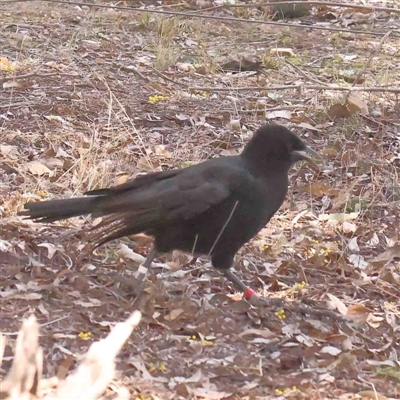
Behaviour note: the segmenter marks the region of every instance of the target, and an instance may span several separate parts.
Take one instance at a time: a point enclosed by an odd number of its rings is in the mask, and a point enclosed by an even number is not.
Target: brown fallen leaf
[[[53,173],[47,166],[42,163],[38,161],[34,161],[28,166],[28,170],[34,175],[42,176],[43,175],[47,175],[51,176],[54,174]]]
[[[369,391],[362,391],[358,393],[358,395],[365,399],[378,400],[387,400],[389,399],[385,396],[375,391],[371,391],[373,390]]]
[[[393,261],[394,258],[400,258],[400,244],[389,248],[387,250],[370,261],[373,262],[377,262],[386,261],[386,265]]]
[[[167,321],[172,321],[179,317],[185,311],[182,309],[174,309],[168,314],[163,318]]]
[[[351,114],[352,115],[356,114],[359,112],[364,115],[368,115],[368,107],[367,103],[364,99],[362,94],[359,92],[351,92],[349,96],[347,98],[346,104],[347,108]]]
[[[362,304],[355,304],[348,307],[346,316],[358,324],[363,324],[367,321],[368,317],[370,314],[370,310]]]
[[[331,119],[344,118],[350,117],[352,115],[351,113],[346,106],[338,103],[330,107],[327,113],[328,115]]]

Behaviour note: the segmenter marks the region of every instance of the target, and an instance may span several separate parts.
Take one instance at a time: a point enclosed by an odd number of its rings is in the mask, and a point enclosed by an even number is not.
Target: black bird
[[[266,124],[257,130],[240,155],[214,159],[186,168],[147,174],[115,187],[87,192],[85,197],[26,203],[24,211],[18,214],[40,222],[50,222],[82,215],[90,214],[94,217],[104,217],[100,223],[93,228],[90,240],[94,247],[124,236],[145,233],[154,237],[154,244],[143,266],[139,268],[139,274],[146,273],[157,253],[167,253],[177,249],[197,255],[207,255],[211,257],[212,265],[243,290],[248,298],[254,293],[230,271],[236,252],[265,226],[284,201],[288,186],[288,171],[293,164],[301,160],[313,161],[311,157],[319,157],[315,151],[306,146],[300,138],[284,127],[274,124]]]

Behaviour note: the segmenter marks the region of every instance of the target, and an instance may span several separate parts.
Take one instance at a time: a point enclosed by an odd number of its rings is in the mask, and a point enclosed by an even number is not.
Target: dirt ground
[[[392,29],[398,30],[387,37],[324,30],[304,29],[229,20],[217,20],[42,2],[0,3],[0,230],[0,327],[8,342],[0,374],[5,377],[12,361],[16,335],[23,319],[34,312],[40,324],[40,343],[44,350],[44,376],[65,376],[94,341],[104,338],[115,323],[125,320],[136,308],[143,312],[142,321],[117,357],[117,375],[105,396],[111,399],[122,385],[128,387],[132,399],[400,399],[400,241],[400,108],[397,97],[400,91],[399,13],[323,7],[289,23],[386,33]],[[278,214],[236,257],[235,271],[261,295],[287,300],[292,307],[301,303],[333,310],[348,317],[345,321],[329,316],[251,306],[202,258],[191,264],[191,257],[178,252],[158,258],[146,291],[135,299],[129,280],[151,243],[147,237],[124,238],[104,246],[78,264],[85,243],[83,229],[92,225],[89,217],[52,224],[35,224],[15,216],[25,202],[76,195],[97,187],[114,185],[143,172],[183,167],[214,157],[236,154],[255,130],[268,119],[290,127],[325,158],[323,170],[300,164],[291,171],[288,197]],[[172,1],[146,3],[154,9],[269,21],[263,8],[192,9]],[[357,91],[346,101],[346,91],[330,90],[327,85],[347,87],[353,85],[366,88],[387,86],[398,90]],[[136,6],[134,2],[120,2],[118,6]],[[240,59],[243,71],[236,71]]]

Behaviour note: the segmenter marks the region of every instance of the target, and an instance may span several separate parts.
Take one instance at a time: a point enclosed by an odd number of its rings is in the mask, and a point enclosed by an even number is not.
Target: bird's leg
[[[155,245],[152,245],[144,263],[140,265],[135,275],[135,279],[138,281],[143,281],[147,277],[148,271],[151,267],[151,265],[156,255],[156,250]]]
[[[226,277],[229,280],[239,289],[242,291],[246,300],[250,301],[251,297],[253,296],[257,297],[254,291],[249,287],[240,279],[230,270],[224,270],[223,273]]]
[[[230,270],[224,270],[223,273],[236,287],[242,291],[244,296],[247,301],[254,306],[274,307],[274,308],[278,307],[281,309],[285,306],[285,302],[280,299],[271,299],[258,296],[254,291],[254,290],[249,287],[242,281]]]

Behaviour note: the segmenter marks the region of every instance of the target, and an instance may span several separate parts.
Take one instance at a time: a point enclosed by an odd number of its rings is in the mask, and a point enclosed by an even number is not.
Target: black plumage
[[[226,271],[232,266],[235,253],[260,230],[265,226],[284,201],[288,185],[288,171],[293,164],[301,160],[308,160],[317,154],[305,145],[301,139],[284,127],[274,124],[267,124],[258,129],[240,155],[213,159],[187,168],[147,174],[113,188],[96,190],[86,193],[86,197],[40,202],[32,202],[25,204],[26,211],[19,213],[36,221],[49,222],[81,215],[90,214],[94,217],[103,217],[102,221],[92,229],[91,240],[95,246],[123,236],[142,233],[154,236],[154,250],[147,268],[157,252],[164,253],[177,249],[199,255],[209,255],[215,268]],[[238,281],[234,281],[244,290],[245,286]],[[233,281],[231,272],[225,274]]]

